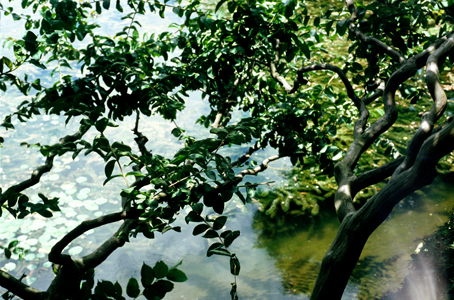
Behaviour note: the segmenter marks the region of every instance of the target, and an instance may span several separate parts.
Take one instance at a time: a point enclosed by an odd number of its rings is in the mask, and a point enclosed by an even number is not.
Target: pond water
[[[338,230],[339,223],[332,210],[324,210],[316,217],[302,220],[290,216],[284,219],[272,219],[260,212],[257,203],[243,205],[235,198],[225,209],[229,219],[226,224],[228,230],[241,230],[241,235],[229,249],[238,256],[241,262],[241,274],[236,279],[240,299],[308,299],[320,266],[321,260]],[[113,180],[102,188],[105,177],[102,158],[81,155],[74,161],[68,156],[59,157],[52,172],[43,176],[42,182],[26,193],[36,202],[38,192],[55,197],[60,197],[62,212],[56,212],[50,222],[36,215],[23,220],[13,220],[5,214],[0,219],[0,244],[4,245],[15,239],[20,240],[20,246],[30,250],[21,262],[15,255],[10,261],[0,254],[0,268],[10,271],[17,278],[26,273],[25,281],[40,289],[46,289],[54,276],[46,257],[50,248],[61,236],[76,226],[80,221],[118,210],[120,205],[118,191],[126,185],[121,179]],[[378,298],[389,290],[394,291],[400,286],[406,274],[410,255],[415,252],[423,237],[430,234],[445,221],[454,203],[454,185],[451,177],[438,178],[431,186],[408,197],[399,204],[387,220],[371,236],[354,271],[344,295],[343,299],[369,299]],[[229,290],[234,279],[230,272],[228,259],[224,257],[206,257],[206,251],[213,240],[192,236],[193,224],[186,225],[181,214],[177,223],[182,226],[181,234],[171,231],[152,240],[148,240],[140,236],[116,251],[96,269],[96,279],[118,281],[124,288],[130,277],[140,278],[140,268],[144,262],[151,266],[160,259],[170,265],[183,261],[181,268],[189,278],[185,283],[176,283],[175,288],[165,299],[229,299]],[[22,142],[56,143],[59,137],[73,133],[77,127],[77,119],[64,126],[64,118],[54,116],[39,116],[26,125],[15,123],[16,131],[0,131],[6,142],[1,150],[0,181],[3,189],[26,178],[34,168],[43,162],[36,150],[17,146]],[[174,125],[159,118],[144,120],[144,128],[151,130],[149,146],[156,153],[164,154],[173,152],[181,146],[170,133]],[[87,233],[70,245],[67,250],[76,255],[84,255],[93,250],[117,229],[117,223]],[[179,126],[189,130],[189,134],[200,136],[207,134],[208,130],[194,125],[195,118],[208,109],[197,94],[192,94],[188,106],[178,122]],[[272,164],[266,172],[247,181],[254,182],[276,181],[275,186],[291,184],[282,171],[288,170],[290,163],[284,160]],[[106,136],[112,140],[121,140],[133,147],[133,142],[130,130],[133,126],[133,120],[126,120],[119,128],[106,130]],[[24,99],[16,93],[11,91],[1,96],[0,113],[1,119]],[[256,155],[258,161],[273,152],[263,152]],[[87,141],[94,137],[95,132],[88,132]],[[203,214],[213,214],[207,209]]]
[[[302,221],[290,216],[284,220],[271,219],[260,212],[255,202],[245,206],[233,199],[225,209],[229,219],[226,225],[229,230],[241,230],[241,235],[231,247],[231,251],[237,254],[242,264],[241,274],[237,279],[240,299],[308,299],[323,256],[333,239],[340,224],[332,211],[322,211],[318,217]],[[40,289],[46,289],[53,276],[46,255],[56,240],[82,220],[98,216],[109,211],[115,211],[119,206],[118,187],[125,185],[121,180],[113,181],[102,187],[105,177],[101,158],[81,156],[75,161],[65,156],[57,159],[54,170],[43,177],[42,182],[28,193],[36,201],[38,192],[60,197],[62,210],[49,222],[38,216],[34,216],[23,221],[10,219],[4,216],[0,219],[0,243],[5,244],[14,239],[18,239],[22,247],[30,249],[23,261],[0,259],[0,267],[19,277],[23,273],[29,275],[25,281]],[[447,177],[403,200],[394,210],[390,217],[376,230],[367,243],[358,265],[353,273],[343,299],[368,299],[378,297],[389,290],[395,291],[401,284],[406,273],[408,262],[423,237],[431,233],[445,221],[454,203],[454,186],[451,179]],[[184,283],[177,283],[173,292],[166,299],[228,299],[233,277],[230,273],[228,259],[224,257],[206,257],[206,250],[214,241],[192,236],[193,225],[185,225],[182,214],[177,223],[182,226],[182,233],[170,232],[150,240],[139,237],[113,253],[105,262],[96,269],[96,279],[117,281],[124,287],[130,277],[140,278],[140,268],[143,262],[152,265],[160,259],[171,265],[183,260],[181,268],[190,279]],[[75,124],[69,124],[65,129],[62,118],[41,116],[27,125],[17,124],[17,131],[1,132],[6,141],[2,149],[1,184],[3,188],[27,177],[23,171],[29,172],[42,161],[34,150],[16,146],[23,141],[37,141],[43,136],[51,144],[57,137],[73,132]],[[113,224],[87,233],[70,245],[69,250],[82,255],[87,254],[114,232],[118,226]],[[173,125],[162,120],[153,119],[144,124],[154,132],[153,146],[160,152],[164,149],[171,151],[178,147],[178,143],[173,140],[170,133]],[[255,178],[253,182],[274,181],[278,187],[290,182],[282,172],[289,169],[285,161],[275,163],[263,174]],[[128,129],[133,127],[130,119],[115,132],[105,132],[108,137],[133,142]],[[192,116],[202,105],[194,94],[190,106],[185,110],[187,126],[192,122]],[[11,110],[14,100],[10,93],[2,97],[2,111]],[[191,125],[194,131],[206,130]],[[268,153],[261,153],[256,160]],[[209,215],[213,211],[203,211]]]

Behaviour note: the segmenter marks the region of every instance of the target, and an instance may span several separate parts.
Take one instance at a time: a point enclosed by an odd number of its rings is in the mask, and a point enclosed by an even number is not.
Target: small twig
[[[268,182],[259,183],[249,184],[241,185],[237,186],[238,188],[243,187],[255,187],[261,185],[269,185],[273,183],[275,183],[275,181],[270,181]]]

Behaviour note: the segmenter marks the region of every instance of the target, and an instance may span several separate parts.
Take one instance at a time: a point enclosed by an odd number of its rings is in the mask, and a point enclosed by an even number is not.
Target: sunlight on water
[[[439,282],[439,271],[432,263],[434,257],[419,254],[414,260],[414,265],[416,268],[411,271],[408,277],[406,277],[403,290],[399,293],[388,299],[391,300],[404,300],[408,299],[415,300],[435,300],[440,299],[440,295],[444,294],[447,288],[445,284]],[[423,243],[420,243],[415,252],[418,253],[423,249]]]
[[[418,276],[410,277],[408,282],[409,292],[410,299],[415,300],[437,300],[437,292],[441,287],[437,286],[433,269],[428,262],[422,259],[424,261],[420,261],[421,268]]]

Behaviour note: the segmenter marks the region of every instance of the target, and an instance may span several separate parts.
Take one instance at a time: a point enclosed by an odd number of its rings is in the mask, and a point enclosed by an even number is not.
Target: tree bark
[[[310,300],[341,299],[344,290],[350,276],[359,258],[363,248],[368,238],[372,233],[388,216],[399,201],[413,192],[431,183],[436,176],[436,165],[443,156],[454,150],[454,123],[451,119],[447,126],[437,133],[433,135],[424,143],[413,167],[394,177],[380,192],[375,195],[360,209],[356,212],[347,214],[343,220],[335,239],[322,260],[322,265]]]

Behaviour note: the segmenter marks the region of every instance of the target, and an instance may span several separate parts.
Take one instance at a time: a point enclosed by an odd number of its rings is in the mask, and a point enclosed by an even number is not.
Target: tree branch
[[[84,233],[89,230],[98,227],[111,223],[130,218],[134,219],[138,217],[137,211],[122,211],[102,216],[92,220],[88,220],[84,221],[75,228],[69,232],[53,246],[50,252],[48,257],[49,261],[60,265],[64,265],[72,262],[71,255],[62,254],[64,248],[68,246],[71,242]]]
[[[253,146],[249,148],[248,152],[243,155],[244,156],[239,157],[236,161],[232,163],[232,167],[238,166],[244,163],[250,158],[253,153],[261,149],[262,149],[259,142],[257,141]]]
[[[335,169],[335,176],[339,187],[335,197],[335,206],[340,222],[347,215],[356,211],[353,205],[353,199],[351,191],[351,185],[356,178],[352,172],[358,161],[362,153],[371,146],[374,141],[394,124],[397,118],[397,109],[395,103],[395,94],[399,86],[406,80],[415,74],[418,69],[424,66],[428,57],[443,43],[447,40],[450,35],[442,38],[419,54],[412,57],[404,62],[398,70],[392,74],[385,86],[383,93],[383,98],[385,114],[373,124],[363,133],[368,116],[368,112],[363,101],[361,101],[360,118],[355,125],[354,140],[348,149],[346,154],[342,161],[336,164]]]
[[[356,107],[359,109],[361,105],[359,97],[355,94],[352,86],[349,80],[343,71],[338,67],[330,64],[324,63],[322,64],[314,64],[300,68],[297,73],[301,76],[304,73],[317,70],[329,70],[334,72],[337,73],[346,88],[348,97],[352,100]]]
[[[120,227],[114,235],[107,240],[94,251],[88,255],[82,257],[81,262],[84,269],[95,268],[105,260],[112,253],[118,248],[123,246],[128,238],[128,234],[131,230],[137,226],[139,220],[133,219],[127,219]]]
[[[277,65],[279,61],[279,55],[280,41],[279,39],[275,39],[275,56],[274,61],[270,61],[270,73],[273,79],[274,79],[279,82],[287,93],[293,93],[295,89],[293,86],[293,89],[287,81],[286,81],[285,77],[280,74],[277,70],[276,64]]]
[[[340,299],[353,269],[359,258],[366,241],[372,233],[388,216],[397,203],[414,191],[432,182],[436,175],[436,165],[441,158],[454,150],[454,122],[451,118],[447,126],[426,140],[421,148],[413,166],[392,178],[385,187],[375,195],[359,210],[346,215],[334,240],[323,259],[321,267],[311,298],[312,300],[331,299]]]
[[[54,158],[59,154],[54,154],[47,157],[45,163],[34,170],[30,178],[10,187],[5,191],[5,195],[6,194],[12,191],[13,192],[19,193],[32,186],[39,183],[41,177],[44,173],[48,172],[52,169]],[[78,140],[82,135],[78,132],[72,135],[68,135],[60,139],[59,143],[54,145],[64,145],[65,143],[72,142]],[[6,199],[2,199],[1,206],[8,200]]]
[[[377,168],[369,171],[365,172],[357,177],[352,183],[352,195],[353,197],[362,189],[372,185],[378,183],[391,176],[399,165],[404,161],[405,157],[406,156],[402,156]]]
[[[385,44],[379,40],[368,36],[363,33],[356,27],[354,23],[357,19],[357,10],[356,6],[353,2],[353,0],[346,0],[347,7],[351,14],[350,21],[348,27],[350,32],[357,38],[369,45],[374,46],[380,49],[389,56],[396,61],[402,64],[406,61],[404,57],[395,49]]]
[[[43,299],[45,293],[27,285],[22,282],[6,272],[0,270],[0,285],[15,295],[24,299],[37,300]]]
[[[361,100],[367,105],[369,104],[378,98],[383,95],[383,93],[385,86],[385,82],[383,81],[381,81],[378,88],[377,89],[373,94],[367,97],[363,97]]]
[[[421,123],[417,131],[413,136],[407,148],[407,153],[406,158],[402,164],[397,168],[393,176],[398,174],[411,167],[415,161],[420,148],[425,140],[431,135],[434,125],[444,113],[447,103],[447,97],[439,79],[439,66],[443,65],[446,56],[454,46],[454,33],[434,52],[429,57],[427,60],[426,79],[427,86],[434,101],[434,103],[429,112],[423,114]]]
[[[148,138],[142,134],[139,130],[139,126],[140,114],[139,110],[136,111],[137,115],[136,118],[135,127],[132,129],[133,133],[137,136],[134,139],[136,142],[139,148],[139,149],[143,156],[149,155],[149,153],[150,153],[146,147],[146,143],[148,142]]]
[[[274,156],[272,156],[264,160],[261,165],[258,166],[253,169],[247,169],[242,171],[234,177],[241,180],[247,175],[255,175],[267,169],[269,163],[280,158],[284,157],[285,156],[276,155]]]

